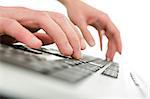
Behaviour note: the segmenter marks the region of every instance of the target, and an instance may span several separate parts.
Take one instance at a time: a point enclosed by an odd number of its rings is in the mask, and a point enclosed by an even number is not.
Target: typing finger
[[[58,48],[62,54],[67,55],[65,56],[70,55],[72,55],[73,51],[73,50],[67,38],[67,37],[59,25],[50,17],[48,13],[39,11],[35,12],[35,14],[39,17],[37,17],[34,19],[41,29],[42,28],[51,38],[52,36],[52,38],[58,47]]]
[[[66,35],[67,38],[69,42],[73,49],[73,55],[72,56],[77,59],[79,59],[81,56],[81,47],[79,38],[76,32],[72,26],[69,21],[64,15],[57,13],[52,12],[50,13],[49,13],[52,18],[61,28]]]
[[[1,33],[5,33],[5,34],[10,36],[16,39],[16,40],[21,42],[32,48],[39,48],[42,44],[42,42],[35,36],[29,31],[22,26],[16,21],[11,19],[4,18],[0,18],[0,26],[2,26],[0,32]]]
[[[51,39],[53,38],[48,35],[44,33],[34,33],[35,36],[42,41],[43,44],[46,45],[54,43],[53,39]]]
[[[112,61],[116,52],[117,48],[116,50],[116,46],[114,40],[109,40],[108,43],[108,48],[106,54],[106,58],[108,61]]]
[[[80,29],[83,35],[83,36],[88,44],[91,46],[94,46],[95,44],[94,38],[93,38],[91,34],[88,30],[87,28],[87,24],[86,21],[82,20],[81,22],[77,23],[77,25]]]

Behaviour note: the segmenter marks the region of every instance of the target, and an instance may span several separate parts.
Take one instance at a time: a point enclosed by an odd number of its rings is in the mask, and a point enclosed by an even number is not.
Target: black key
[[[63,70],[64,69],[69,67],[65,64],[60,64],[53,62],[48,61],[50,62],[48,62],[46,61],[41,63],[33,62],[30,64],[32,69],[41,73],[45,74],[49,74],[53,73],[57,71]]]
[[[106,68],[112,70],[119,72],[119,66],[111,65],[108,67]]]
[[[23,51],[11,48],[13,49],[11,51],[7,51],[11,53],[2,53],[0,52],[1,57],[0,58],[1,61],[16,65],[16,66],[21,67],[23,67],[30,70],[35,71],[46,74],[50,73],[54,71],[57,71],[63,69],[67,67],[67,65],[55,63],[50,61],[46,61],[37,56],[30,55],[26,53],[23,52]],[[16,53],[13,53],[14,52]]]
[[[46,59],[42,57],[35,55],[30,55],[32,58],[38,61],[46,61]]]
[[[81,59],[79,60],[85,62],[90,62],[97,59],[96,57],[88,56],[90,55],[85,55],[83,54]]]
[[[17,52],[15,55],[15,56],[12,54],[7,54],[9,53],[5,54],[1,54],[0,60],[4,62],[5,62],[16,65],[19,67],[24,67],[29,69],[33,69],[31,68],[35,66],[35,65],[31,63],[36,63],[37,68],[39,65],[43,66],[41,64],[36,61],[32,60],[32,58],[31,57],[27,57],[23,54],[25,53],[18,54]]]
[[[118,76],[119,70],[119,65],[117,63],[113,63],[103,71],[102,74],[105,75],[115,78],[119,77]]]
[[[78,65],[82,63],[81,61],[69,58],[65,58],[65,59],[56,60],[56,62],[66,63],[67,64],[73,66]]]
[[[0,45],[0,51],[2,54],[7,53],[12,53],[13,48],[9,46],[5,45]]]
[[[42,52],[29,48],[26,47],[22,45],[13,45],[12,47],[16,48],[17,49],[18,49],[29,52],[36,54],[42,54]]]
[[[107,69],[106,69],[101,73],[104,75],[109,76],[115,78],[119,77],[118,76],[118,72],[113,70]]]
[[[41,61],[35,60],[35,58],[31,57],[33,56],[27,57],[22,53],[21,55],[16,57],[15,55],[15,57],[10,54],[2,54],[1,53],[2,57],[0,57],[0,60],[8,63],[13,64],[17,66],[22,68],[22,67],[26,69],[38,72],[44,74],[50,74],[50,73],[58,71],[66,68],[67,67],[65,63],[65,65],[63,64],[58,64],[57,62],[57,64],[53,62]]]
[[[78,65],[78,67],[86,69],[91,71],[94,72],[98,71],[100,68],[100,67],[92,64],[86,63],[87,64],[82,64]]]
[[[10,53],[1,53],[1,57],[0,57],[2,61],[5,61],[9,63],[16,63],[17,65],[17,62],[25,63],[30,61],[30,58],[29,60],[30,56],[28,59],[23,52],[20,52],[14,49],[14,50],[11,51],[7,51]],[[13,53],[13,51],[15,50],[17,52]]]
[[[65,58],[69,58],[68,57],[63,55],[58,51],[53,49],[48,49],[43,47],[39,49],[34,49],[48,54],[49,54],[61,57]]]
[[[55,72],[57,73],[52,74],[52,76],[63,80],[68,81],[73,83],[83,79],[84,78],[90,75],[91,73],[92,75],[92,72],[88,70],[77,67],[73,67],[71,68],[65,69],[61,71]]]
[[[119,66],[119,64],[114,62],[112,63],[111,64],[111,65],[116,66],[120,67]]]
[[[110,62],[104,60],[98,59],[95,60],[91,62],[90,63],[94,65],[99,66],[101,68],[102,68]]]

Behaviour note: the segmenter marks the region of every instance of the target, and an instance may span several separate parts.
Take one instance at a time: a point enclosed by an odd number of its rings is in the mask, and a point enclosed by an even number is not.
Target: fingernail
[[[118,51],[121,56],[122,53],[122,49],[120,48],[118,48]]]
[[[82,48],[80,49],[85,49],[86,47],[86,45],[84,39],[82,39],[81,42]]]
[[[111,59],[110,58],[106,58],[106,61],[111,61]]]
[[[38,39],[35,37],[34,37],[28,42],[30,43],[28,43],[31,48],[40,48],[38,47],[42,46],[42,42]]]
[[[120,56],[122,53],[120,50],[119,52]]]
[[[37,43],[35,42],[40,41],[35,37],[34,37],[31,39],[31,43]]]
[[[92,41],[89,41],[90,46],[93,47],[95,45],[95,41],[91,40]]]
[[[70,55],[74,52],[73,51],[72,47],[68,44],[66,44],[66,46],[65,50],[67,51],[68,55]]]
[[[78,51],[75,53],[75,57],[76,59],[80,59],[81,57],[81,51]]]

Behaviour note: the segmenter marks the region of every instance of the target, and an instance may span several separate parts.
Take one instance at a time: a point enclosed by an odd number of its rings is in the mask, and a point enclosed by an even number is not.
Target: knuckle
[[[102,14],[104,18],[109,18],[109,15],[106,13],[104,13]]]
[[[105,13],[104,12],[101,16],[101,18],[105,20],[107,22],[110,20],[109,15]]]
[[[108,28],[111,20],[110,19],[108,15],[109,14],[107,14],[103,12],[102,13],[99,18],[102,19],[102,23],[103,23],[102,27],[104,28]]]
[[[55,17],[59,20],[60,23],[63,23],[67,21],[67,19],[64,15],[59,13],[55,13]]]
[[[65,19],[66,18],[63,14],[59,13],[55,13],[56,17],[61,19]]]
[[[14,25],[16,25],[17,22],[15,20],[9,19],[3,19],[2,23],[4,23],[1,25],[5,26],[10,27]]]
[[[40,19],[42,18],[46,18],[50,16],[49,15],[46,11],[37,11],[36,14]]]
[[[74,37],[72,40],[73,40],[73,45],[72,45],[74,50],[79,50],[80,48],[80,40],[79,39]],[[75,43],[74,44],[74,42],[75,42]]]
[[[11,28],[11,27],[16,25],[17,22],[16,21],[11,19],[5,18],[0,17],[0,28],[1,26],[0,32],[4,32],[5,31],[9,28]]]

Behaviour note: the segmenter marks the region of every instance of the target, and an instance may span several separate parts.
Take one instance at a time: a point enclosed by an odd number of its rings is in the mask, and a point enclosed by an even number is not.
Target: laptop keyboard
[[[115,78],[119,77],[118,76],[119,70],[119,65],[115,63],[112,63],[111,66],[107,67],[102,73],[104,75],[109,76]]]
[[[87,77],[96,72],[104,67],[109,64],[109,65],[102,73],[102,74],[110,77],[116,78],[118,77],[119,69],[119,65],[116,63],[106,61],[99,58],[94,57],[86,55],[83,55],[82,59],[78,60],[73,59],[70,57],[65,56],[61,54],[55,49],[49,49],[42,47],[39,49],[33,49],[26,47],[22,45],[15,45],[9,46],[0,44],[0,61],[6,62],[12,64],[13,64],[18,67],[22,67],[29,70],[34,71],[41,74],[51,77],[74,83],[79,81]],[[44,54],[50,55],[49,56],[49,57],[54,56],[59,57],[62,59],[50,60],[45,59],[47,58],[41,57]]]

